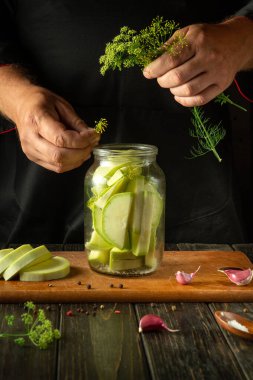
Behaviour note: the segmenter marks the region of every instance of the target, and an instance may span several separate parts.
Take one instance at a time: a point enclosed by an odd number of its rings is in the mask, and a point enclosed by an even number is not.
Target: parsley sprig
[[[44,310],[40,309],[36,310],[36,307],[34,303],[28,300],[24,305],[28,312],[21,314],[21,319],[23,323],[25,331],[12,333],[7,332],[3,333],[0,333],[0,338],[13,338],[15,343],[23,347],[28,339],[31,343],[35,346],[40,349],[47,349],[49,345],[56,339],[60,339],[61,335],[59,330],[53,328],[52,323],[48,318],[47,320]],[[14,326],[15,319],[14,315],[6,315],[5,320],[8,326],[10,327]]]

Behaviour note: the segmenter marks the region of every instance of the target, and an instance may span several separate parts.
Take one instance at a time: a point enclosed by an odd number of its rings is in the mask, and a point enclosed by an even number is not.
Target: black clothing
[[[237,15],[246,16],[249,18],[253,19],[253,0],[252,0],[248,2],[247,3],[247,4],[236,13]]]
[[[182,0],[158,1],[149,8],[144,2],[129,0],[126,4],[115,0],[106,1],[98,0],[87,1],[69,0],[6,0],[0,2],[0,63],[18,63],[29,68],[43,86],[59,94],[72,104],[78,114],[91,126],[101,117],[107,118],[110,126],[100,142],[138,142],[154,144],[159,148],[158,161],[166,176],[167,188],[166,211],[166,242],[186,241],[190,242],[223,243],[243,242],[245,238],[238,204],[234,190],[234,183],[229,120],[226,108],[212,103],[204,107],[209,115],[223,121],[228,134],[218,148],[223,160],[220,164],[211,153],[193,160],[188,160],[190,147],[195,143],[189,135],[191,114],[189,110],[176,103],[168,91],[160,88],[155,81],[146,80],[138,68],[120,72],[107,72],[104,78],[100,75],[98,59],[104,52],[105,44],[118,34],[120,27],[126,25],[136,29],[143,28],[157,15],[178,21],[182,27],[191,23],[202,22],[217,22],[232,14],[245,5],[246,1],[238,1],[237,6],[228,1],[212,1],[208,5],[204,2]],[[77,169],[61,174],[51,172],[29,161],[22,152],[16,132],[0,135],[0,245],[25,242],[36,243],[78,243],[83,242],[83,183],[86,170],[92,164],[92,159]],[[0,120],[3,129],[9,127],[8,122]]]

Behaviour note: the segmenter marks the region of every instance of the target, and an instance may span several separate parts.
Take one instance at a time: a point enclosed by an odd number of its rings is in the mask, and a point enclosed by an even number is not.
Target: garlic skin
[[[190,274],[182,271],[177,271],[175,275],[176,277],[177,282],[181,284],[182,285],[186,285],[190,283],[197,272],[199,271],[200,267],[200,265],[195,272],[191,273]]]
[[[152,314],[146,314],[140,319],[139,326],[139,333],[143,332],[159,330],[166,330],[170,332],[176,332],[180,330],[174,330],[170,329],[162,319],[158,315]]]
[[[179,330],[170,329],[166,324],[159,316],[152,314],[146,314],[140,319],[139,324],[139,333],[144,332],[159,330],[166,330],[170,332],[178,332]]]
[[[229,279],[232,282],[239,286],[247,285],[252,281],[253,277],[253,273],[252,269],[248,268],[249,269],[235,269],[231,268],[225,269],[219,268],[218,271],[224,273]]]
[[[186,285],[190,283],[192,279],[192,278],[191,274],[186,273],[182,271],[179,271],[175,273],[177,282],[183,285]]]

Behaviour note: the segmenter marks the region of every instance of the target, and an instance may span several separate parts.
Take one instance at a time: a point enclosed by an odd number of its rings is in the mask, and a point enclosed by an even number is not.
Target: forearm
[[[253,20],[245,16],[235,16],[221,23],[225,26],[229,28],[231,35],[231,41],[234,41],[235,50],[233,55],[238,57],[238,71],[242,71],[249,70],[253,69]],[[231,59],[235,58],[231,56]]]
[[[11,120],[15,123],[17,122],[17,116],[19,112],[20,105],[25,93],[32,88],[35,87],[28,75],[27,76],[22,69],[15,65],[11,65],[7,66],[1,66],[0,69],[0,112],[6,117]]]

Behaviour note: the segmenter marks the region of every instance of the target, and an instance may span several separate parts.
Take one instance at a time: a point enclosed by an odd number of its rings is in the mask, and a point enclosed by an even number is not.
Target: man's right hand
[[[8,94],[4,99],[4,92],[0,89],[0,106],[3,113],[14,122],[17,128],[21,144],[23,151],[30,160],[49,170],[59,173],[65,172],[78,167],[89,158],[92,150],[98,144],[100,136],[91,128],[88,128],[84,121],[79,118],[72,107],[66,100],[44,88],[31,84],[25,79],[14,75],[9,83]],[[4,67],[0,69],[0,78],[4,71],[8,74],[12,72],[12,68]],[[7,82],[4,81],[3,87],[7,86]]]

